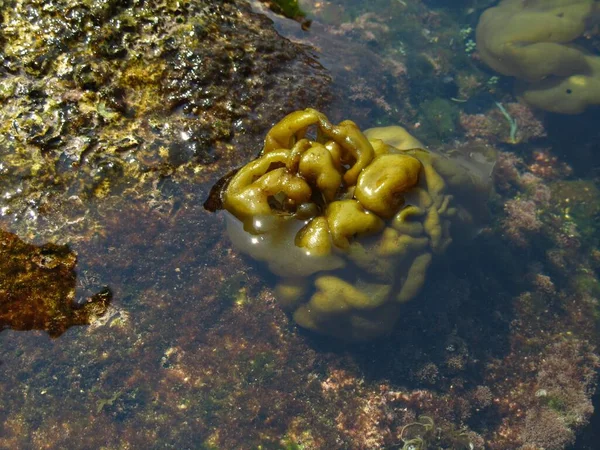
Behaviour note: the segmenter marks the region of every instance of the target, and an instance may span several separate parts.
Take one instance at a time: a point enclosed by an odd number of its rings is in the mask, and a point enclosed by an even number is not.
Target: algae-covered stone
[[[235,166],[237,158],[247,158],[249,154],[229,152],[228,142],[234,137],[239,142],[251,142],[255,132],[268,128],[282,109],[293,110],[307,103],[316,104],[327,101],[328,76],[300,46],[280,37],[266,17],[254,13],[245,1],[226,2],[153,0],[142,2],[122,2],[111,0],[29,2],[22,0],[6,0],[0,12],[0,96],[3,106],[0,112],[0,153],[2,176],[0,180],[0,210],[9,225],[22,236],[33,230],[44,239],[68,241],[67,222],[93,227],[87,214],[73,216],[67,204],[76,198],[83,204],[106,200],[112,196],[135,197],[152,203],[156,197],[155,186],[166,176],[182,181],[196,181],[203,168],[217,161]]]
[[[550,183],[550,187],[552,198],[550,210],[563,219],[567,225],[569,223],[574,223],[585,244],[585,249],[593,246],[597,246],[600,241],[600,234],[598,228],[598,220],[600,217],[600,191],[594,182],[583,180],[561,180]]]

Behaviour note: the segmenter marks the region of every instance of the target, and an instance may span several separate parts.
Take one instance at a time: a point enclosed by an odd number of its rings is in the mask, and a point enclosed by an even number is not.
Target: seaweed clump
[[[600,3],[594,0],[535,0],[531,1],[513,0],[502,0],[498,5],[488,9],[482,14],[477,29],[477,45],[482,60],[490,67],[501,74],[515,77],[521,81],[519,93],[528,104],[547,111],[566,114],[580,114],[588,107],[600,104],[600,57],[576,44],[578,38],[584,34],[587,26],[595,21],[600,7]]]
[[[77,260],[76,254],[65,245],[48,244],[37,246],[26,243],[13,234],[0,230],[0,330],[7,328],[18,330],[43,330],[53,337],[58,337],[72,326],[89,324],[94,318],[103,315],[107,310],[112,296],[109,288],[103,288],[97,293],[87,298],[80,304],[76,301],[76,275],[75,268]]]
[[[301,24],[303,30],[307,30],[311,24],[311,20],[306,19],[306,14],[300,6],[297,0],[260,0],[264,3],[274,12],[296,21]]]
[[[442,254],[453,240],[452,224],[459,224],[459,234],[464,225],[476,223],[484,209],[490,177],[469,169],[466,161],[425,150],[422,144],[399,126],[369,129],[363,134],[354,122],[347,120],[335,126],[321,113],[311,108],[289,114],[268,132],[261,156],[240,169],[229,181],[221,195],[222,206],[227,212],[228,231],[234,245],[257,260],[265,261],[272,272],[280,277],[276,289],[277,298],[290,311],[298,324],[311,330],[349,340],[364,340],[374,338],[390,331],[399,315],[401,305],[415,297],[425,282],[427,270],[435,255]]]

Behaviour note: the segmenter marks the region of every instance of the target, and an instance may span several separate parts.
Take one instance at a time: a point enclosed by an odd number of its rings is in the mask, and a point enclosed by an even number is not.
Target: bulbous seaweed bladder
[[[275,290],[280,303],[290,311],[298,325],[317,332],[348,340],[368,340],[389,332],[400,314],[402,304],[416,297],[426,280],[427,270],[435,256],[444,252],[453,239],[454,227],[467,228],[485,208],[493,159],[479,154],[479,159],[472,160],[464,155],[447,155],[423,149],[423,145],[401,127],[373,128],[362,133],[354,122],[347,120],[335,125],[314,108],[290,113],[268,132],[262,152],[258,158],[239,169],[227,183],[218,183],[222,209],[227,211],[228,232],[235,247],[256,259],[265,262],[273,273],[279,277]]]
[[[530,105],[548,111],[567,114],[579,114],[590,106],[600,104],[600,56],[575,43],[589,27],[597,26],[600,9],[600,2],[596,0],[501,0],[498,4],[486,10],[481,16],[476,32],[477,46],[481,60],[497,72],[521,80],[517,84],[518,94]]]

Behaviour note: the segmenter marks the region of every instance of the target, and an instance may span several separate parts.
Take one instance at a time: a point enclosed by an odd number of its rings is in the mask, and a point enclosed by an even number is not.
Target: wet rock
[[[75,195],[84,203],[122,193],[129,187],[139,195],[154,178],[170,176],[196,181],[200,166],[236,164],[254,154],[254,147],[246,144],[247,152],[230,152],[226,144],[233,139],[249,144],[285,112],[299,107],[324,105],[329,79],[324,69],[300,46],[278,36],[269,19],[252,12],[247,2],[213,1],[179,2],[164,0],[121,2],[114,0],[94,0],[75,5],[68,1],[32,2],[6,0],[0,22],[0,97],[4,105],[0,114],[0,171],[5,175],[0,182],[0,216],[22,235],[34,229],[43,232],[52,227],[40,227],[39,215],[44,204],[56,205]],[[59,224],[73,219],[65,209],[46,219],[50,223]],[[46,238],[57,237],[48,231]]]

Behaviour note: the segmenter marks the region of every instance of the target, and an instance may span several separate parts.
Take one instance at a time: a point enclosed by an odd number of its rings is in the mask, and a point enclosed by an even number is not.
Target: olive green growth
[[[552,212],[562,218],[566,226],[570,224],[574,223],[583,243],[585,248],[600,245],[600,236],[597,224],[600,217],[600,191],[593,181],[579,180],[559,180],[550,184],[550,188],[553,201],[551,207]],[[564,230],[568,234],[573,231]]]
[[[293,19],[302,18],[306,16],[306,14],[301,8],[297,0],[274,0],[270,2],[271,7],[274,11],[287,17]]]
[[[477,48],[482,61],[501,74],[515,77],[519,80],[518,93],[526,102],[535,107],[556,113],[579,114],[590,106],[600,104],[600,57],[575,44],[584,34],[589,26],[595,22],[599,9],[598,2],[594,0],[502,0],[499,4],[486,10],[481,16],[476,32]]]
[[[427,270],[435,256],[443,253],[453,240],[452,226],[469,227],[487,197],[490,175],[479,176],[460,160],[422,149],[423,145],[399,126],[369,129],[364,134],[350,119],[334,125],[321,113],[312,108],[288,114],[267,133],[261,155],[240,169],[231,179],[221,194],[222,206],[226,210],[229,235],[237,248],[258,260],[266,262],[272,272],[280,277],[275,290],[278,299],[300,326],[324,334],[355,341],[368,340],[389,332],[400,315],[402,304],[415,298],[426,281]]]
[[[419,114],[422,124],[422,133],[430,140],[441,143],[449,139],[455,135],[456,131],[456,126],[458,119],[458,112],[455,106],[450,101],[440,98],[436,98],[431,100],[426,100],[419,105],[420,115]]]

